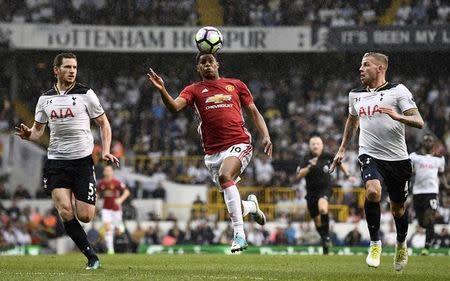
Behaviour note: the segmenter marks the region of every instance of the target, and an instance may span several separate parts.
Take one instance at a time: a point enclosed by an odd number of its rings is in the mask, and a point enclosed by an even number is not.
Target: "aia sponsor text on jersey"
[[[377,113],[381,114],[382,113],[378,105],[370,106],[370,105],[368,106],[361,106],[359,109],[359,114],[358,114],[360,117],[365,116],[373,116]]]
[[[54,109],[51,111],[50,118],[52,119],[65,118],[70,117],[74,117],[74,115],[71,109],[69,108],[63,109],[65,108],[61,108],[60,108],[58,113],[58,111]]]

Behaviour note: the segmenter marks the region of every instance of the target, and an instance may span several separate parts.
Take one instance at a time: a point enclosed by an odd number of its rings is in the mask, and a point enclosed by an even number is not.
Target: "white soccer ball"
[[[223,43],[223,38],[221,33],[217,28],[209,26],[207,26],[199,29],[195,35],[195,39],[196,45],[199,51],[203,53],[209,53],[213,54],[215,53],[222,47]]]

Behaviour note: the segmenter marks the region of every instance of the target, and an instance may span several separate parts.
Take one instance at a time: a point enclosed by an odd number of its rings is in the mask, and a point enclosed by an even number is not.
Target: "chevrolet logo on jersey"
[[[216,95],[209,97],[206,99],[206,103],[211,103],[211,102],[216,104],[221,103],[223,103],[225,101],[230,101],[232,97],[230,96],[232,95],[217,94]]]

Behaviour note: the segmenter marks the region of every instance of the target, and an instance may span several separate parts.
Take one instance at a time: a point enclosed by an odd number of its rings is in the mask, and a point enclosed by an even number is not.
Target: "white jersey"
[[[407,150],[405,138],[405,126],[403,123],[393,120],[389,115],[380,113],[379,106],[390,106],[395,108],[398,113],[402,113],[407,110],[413,108],[417,108],[410,91],[402,84],[387,83],[373,91],[363,88],[351,90],[349,94],[349,114],[359,117],[360,134],[359,137],[359,155],[366,154],[378,159],[389,161],[406,160],[409,156]]]
[[[92,134],[90,128],[90,119],[98,117],[105,113],[96,95],[93,90],[76,82],[73,87],[67,90],[64,94],[60,94],[56,87],[49,90],[40,97],[36,106],[35,115],[35,121],[44,124],[48,122],[50,133],[50,138],[48,150],[48,159],[53,159],[70,160],[82,158],[92,154],[94,144]]]
[[[439,157],[428,154],[424,155],[418,154],[413,151],[410,156],[415,176],[413,187],[413,194],[428,194],[426,193],[439,194],[439,180],[438,173],[444,172],[445,166],[445,161],[444,157]]]

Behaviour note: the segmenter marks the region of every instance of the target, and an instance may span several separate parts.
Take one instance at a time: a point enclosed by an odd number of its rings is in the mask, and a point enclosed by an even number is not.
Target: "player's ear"
[[[56,66],[53,67],[53,72],[55,76],[58,74],[58,67]]]

